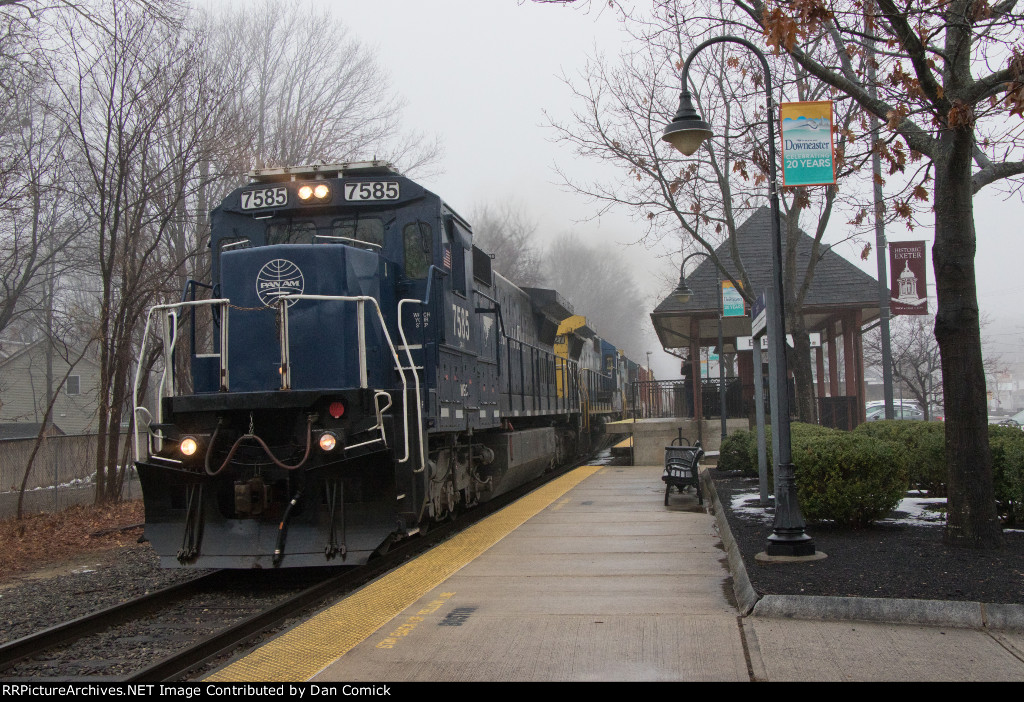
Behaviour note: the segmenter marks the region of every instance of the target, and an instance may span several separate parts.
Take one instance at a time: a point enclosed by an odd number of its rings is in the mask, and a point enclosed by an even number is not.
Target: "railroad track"
[[[432,528],[428,533],[400,544],[365,566],[324,569],[290,569],[271,571],[216,571],[148,594],[10,642],[0,645],[0,675],[6,680],[161,682],[186,679],[197,670],[209,669],[212,662],[223,661],[294,619],[332,602],[512,502],[544,482],[596,457],[565,466],[540,480],[490,502],[453,521]],[[607,450],[598,461],[607,461]]]

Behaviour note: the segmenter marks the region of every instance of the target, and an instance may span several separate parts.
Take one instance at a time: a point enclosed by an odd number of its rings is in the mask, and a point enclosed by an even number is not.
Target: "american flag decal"
[[[450,246],[444,246],[443,259],[443,266],[451,271],[452,265],[452,259],[451,250]]]

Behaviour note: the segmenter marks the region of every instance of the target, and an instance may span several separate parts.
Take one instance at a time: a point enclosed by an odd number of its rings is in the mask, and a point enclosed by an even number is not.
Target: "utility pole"
[[[875,244],[877,266],[880,315],[879,324],[881,335],[881,347],[885,417],[890,420],[894,419],[893,381],[890,326],[890,294],[887,271],[887,246],[884,229],[884,203],[881,180],[880,147],[880,124],[878,119],[873,113],[869,113],[872,138],[872,154]],[[873,30],[865,14],[865,38],[868,92],[874,100],[877,96]]]

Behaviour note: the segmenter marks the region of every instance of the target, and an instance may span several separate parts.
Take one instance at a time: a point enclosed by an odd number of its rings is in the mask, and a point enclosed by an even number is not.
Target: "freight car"
[[[136,378],[136,463],[145,501],[146,535],[166,567],[286,567],[360,563],[433,523],[523,484],[576,454],[597,418],[622,412],[627,362],[610,343],[596,338],[561,295],[550,289],[520,289],[492,269],[492,258],[473,244],[471,226],[437,196],[381,161],[253,171],[250,184],[233,191],[211,214],[211,281],[190,281],[180,302],[153,307],[147,320],[140,365],[152,346],[163,351],[152,413],[138,402],[146,375]]]

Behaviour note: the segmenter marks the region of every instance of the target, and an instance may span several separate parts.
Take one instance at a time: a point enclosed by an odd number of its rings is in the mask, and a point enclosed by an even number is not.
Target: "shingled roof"
[[[876,318],[879,313],[878,283],[875,279],[827,247],[822,247],[812,283],[805,299],[803,311],[807,328],[812,331],[826,324],[830,318],[852,310],[860,310],[862,323]],[[652,322],[664,348],[680,348],[690,344],[691,320],[698,319],[700,340],[717,340],[719,272],[710,258],[706,258],[685,278],[694,295],[687,303],[680,303],[669,294],[651,313]],[[736,230],[737,246],[755,296],[766,290],[771,283],[771,210],[767,207],[760,207]],[[810,259],[813,239],[801,230],[797,253],[798,279],[802,279]],[[723,334],[727,337],[750,335],[750,317],[724,319]],[[733,277],[737,275],[727,241],[716,248],[716,254]],[[785,258],[785,240],[782,253]]]

